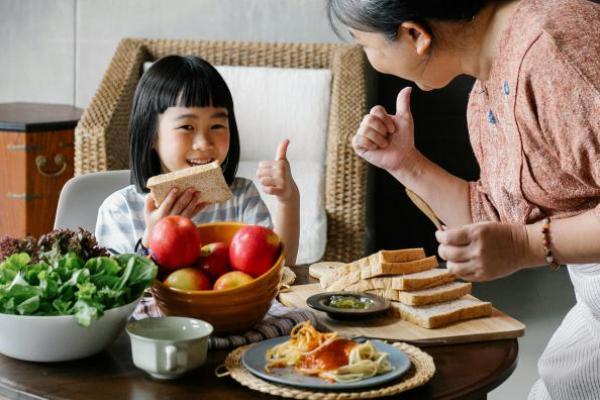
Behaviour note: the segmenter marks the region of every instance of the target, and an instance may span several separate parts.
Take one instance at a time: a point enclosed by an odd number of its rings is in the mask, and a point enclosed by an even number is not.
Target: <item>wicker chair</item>
[[[128,147],[124,141],[127,129],[133,94],[141,74],[143,63],[171,54],[191,54],[200,56],[215,65],[279,67],[284,68],[309,68],[330,69],[333,75],[327,144],[325,196],[328,230],[327,235],[327,245],[324,259],[347,261],[361,257],[365,250],[365,195],[366,165],[354,153],[350,146],[350,140],[366,110],[366,61],[361,50],[353,46],[342,44],[313,44],[257,43],[148,39],[124,39],[120,43],[96,93],[81,119],[75,131],[75,175],[99,171],[124,169],[128,168]]]

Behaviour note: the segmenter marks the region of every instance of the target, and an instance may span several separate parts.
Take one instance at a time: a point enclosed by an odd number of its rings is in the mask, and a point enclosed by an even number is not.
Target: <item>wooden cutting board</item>
[[[354,321],[339,321],[329,318],[325,313],[311,309],[317,316],[320,324],[330,330],[339,332],[349,336],[363,336],[430,344],[463,343],[514,338],[522,336],[525,330],[525,325],[500,311],[494,308],[491,317],[480,318],[457,323],[442,328],[432,329],[425,329],[391,315],[386,315],[376,318]],[[316,284],[310,284],[293,286],[288,290],[279,294],[280,300],[285,306],[307,308],[306,299],[313,294],[321,293],[323,290],[317,282]]]
[[[333,261],[324,261],[322,262],[314,263],[309,266],[309,275],[316,279],[320,279],[323,274],[335,269],[336,268],[341,266],[346,265],[345,263]]]

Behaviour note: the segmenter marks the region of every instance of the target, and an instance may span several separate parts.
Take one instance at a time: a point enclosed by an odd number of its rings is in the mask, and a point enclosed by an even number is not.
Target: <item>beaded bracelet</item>
[[[556,271],[560,266],[560,265],[553,255],[551,248],[551,240],[550,229],[551,221],[550,217],[544,218],[542,230],[543,236],[543,242],[545,257],[546,262],[547,262],[551,269],[551,270]]]

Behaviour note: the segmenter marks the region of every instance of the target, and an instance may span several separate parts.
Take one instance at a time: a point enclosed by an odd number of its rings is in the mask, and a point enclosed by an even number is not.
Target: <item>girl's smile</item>
[[[158,132],[156,142],[154,147],[158,153],[161,163],[161,168],[163,173],[182,169],[194,166],[207,164],[214,161],[223,162],[227,155],[229,148],[230,137],[228,112],[225,108],[206,106],[208,107],[181,107],[170,107],[163,113],[159,115]]]

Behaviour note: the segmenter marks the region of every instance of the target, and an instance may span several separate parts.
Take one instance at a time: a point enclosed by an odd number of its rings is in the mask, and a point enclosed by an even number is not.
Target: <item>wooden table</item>
[[[0,398],[26,400],[53,399],[119,400],[124,399],[146,400],[173,399],[275,399],[275,397],[247,389],[230,378],[217,378],[214,373],[215,368],[223,362],[228,351],[211,351],[205,365],[180,379],[171,381],[155,381],[132,364],[129,338],[124,334],[107,351],[87,359],[71,362],[46,364],[18,361],[0,355]],[[488,393],[507,379],[517,366],[518,344],[516,339],[455,345],[431,346],[422,349],[433,357],[437,368],[436,376],[425,386],[395,397],[399,399],[485,399]],[[310,281],[306,273],[306,268],[295,268],[298,283],[306,283]]]

